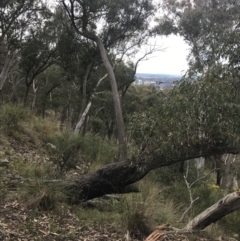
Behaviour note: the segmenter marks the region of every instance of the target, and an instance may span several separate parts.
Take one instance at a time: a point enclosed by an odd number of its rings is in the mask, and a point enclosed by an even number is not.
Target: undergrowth
[[[19,177],[22,181],[11,186],[14,190],[19,201],[23,202],[28,209],[32,210],[57,211],[61,204],[67,200],[61,181],[70,172],[70,176],[80,167],[85,166],[84,173],[91,172],[106,164],[117,161],[118,153],[118,145],[116,140],[110,140],[97,134],[73,135],[71,131],[60,132],[58,122],[47,118],[43,120],[39,117],[33,116],[29,112],[18,106],[5,105],[0,107],[0,145],[5,148],[0,154],[0,158],[8,158],[10,163],[9,167],[0,169],[0,202],[8,201],[8,187],[2,179],[9,174]],[[93,207],[72,206],[68,207],[82,222],[91,224],[96,223],[100,225],[107,223],[121,227],[123,233],[129,230],[131,234],[137,237],[144,237],[158,225],[168,223],[181,228],[192,218],[221,198],[226,193],[214,185],[215,177],[213,173],[195,184],[192,188],[193,198],[200,197],[182,223],[179,223],[179,219],[190,203],[189,194],[183,177],[184,173],[178,173],[179,165],[160,169],[151,173],[142,180],[136,184],[140,192],[136,193],[120,195],[113,195],[106,198],[97,199],[93,201]],[[221,234],[218,230],[231,233],[240,233],[239,225],[240,217],[239,212],[235,212],[206,229],[215,236]],[[32,147],[45,157],[39,160],[35,155],[31,160],[27,160],[13,153],[8,142],[10,135],[18,143],[20,149],[21,145]],[[197,174],[193,161],[192,163],[188,180],[191,184],[196,178]],[[129,153],[136,153],[136,146],[131,143]]]

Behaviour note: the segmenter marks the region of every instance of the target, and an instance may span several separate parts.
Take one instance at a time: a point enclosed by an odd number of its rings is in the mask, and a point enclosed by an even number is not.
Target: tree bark
[[[97,89],[101,83],[108,75],[109,74],[105,74],[98,82],[94,89],[92,94],[91,95],[89,99],[89,101],[83,112],[80,114],[78,124],[77,122],[74,132],[75,136],[76,135],[78,134],[82,126],[83,125],[87,115],[91,107],[92,103],[92,102],[93,97],[94,99],[95,93]],[[86,103],[85,101],[84,103]]]
[[[12,72],[9,76],[10,81],[9,81],[12,85],[12,93],[10,99],[10,100],[12,103],[16,103],[18,102],[17,87],[20,82],[24,79],[23,77],[19,77],[19,73],[16,77],[12,75],[14,74]]]
[[[82,105],[78,120],[78,121],[74,130],[74,134],[77,135],[79,132],[84,122],[92,103],[89,101],[87,105],[87,81],[91,71],[93,64],[93,62],[89,63],[91,64],[88,64],[86,72],[84,78],[83,83],[82,100]]]
[[[140,180],[147,174],[152,170],[165,166],[168,166],[180,162],[184,160],[188,160],[204,156],[205,157],[223,154],[224,153],[238,153],[238,150],[218,145],[218,147],[210,146],[207,144],[198,145],[185,147],[184,149],[180,150],[181,152],[178,157],[169,157],[169,155],[159,154],[150,153],[149,155],[137,157],[130,160],[126,160],[121,162],[117,162],[110,164],[104,166],[95,172],[91,173],[81,176],[76,179],[64,184],[66,192],[69,198],[70,202],[75,203],[88,200],[108,194],[115,193],[122,193],[130,185]]]
[[[34,80],[33,83],[33,92],[34,94],[32,104],[32,110],[35,109],[36,100],[38,87],[36,87],[36,80]]]
[[[222,174],[223,172],[223,167],[221,158],[223,157],[220,156],[216,156],[216,161],[215,159],[216,167],[216,185],[219,186],[221,185]]]
[[[30,88],[30,85],[26,84],[26,89],[24,98],[23,103],[23,104],[26,108],[27,105],[27,102]]]
[[[86,117],[89,111],[92,104],[92,103],[93,102],[89,101],[84,111],[81,115],[79,120],[75,128],[74,133],[76,135],[78,134],[81,128],[84,123]]]
[[[184,229],[191,231],[192,230],[201,230],[203,229],[212,223],[213,223],[219,220],[228,214],[229,214],[239,209],[240,209],[240,191],[229,194],[207,209],[201,213],[193,219],[186,225]]]
[[[6,57],[3,68],[2,69],[0,75],[0,91],[2,91],[4,83],[5,83],[7,78],[9,74],[9,73],[13,67],[17,54],[17,51],[15,51],[11,54],[6,56]]]
[[[223,164],[223,172],[221,182],[221,186],[220,184],[221,189],[225,189],[230,187],[232,185],[229,185],[229,180],[233,180],[233,175],[231,173],[231,165],[233,161],[234,163],[235,156],[227,155],[227,156]]]
[[[117,127],[119,144],[120,146],[120,150],[119,161],[123,161],[126,160],[127,156],[127,144],[125,130],[125,126],[123,117],[122,110],[119,93],[118,90],[117,82],[115,76],[112,65],[111,65],[107,55],[106,49],[100,39],[96,36],[95,35],[95,40],[98,46],[102,59],[104,65],[108,74],[112,91],[113,100]]]

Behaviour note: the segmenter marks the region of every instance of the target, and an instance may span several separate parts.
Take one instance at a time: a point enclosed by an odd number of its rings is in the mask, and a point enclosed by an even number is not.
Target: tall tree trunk
[[[222,169],[221,156],[217,156],[215,161],[216,163],[216,185],[219,186],[221,185],[222,173],[223,170]]]
[[[83,83],[82,100],[82,105],[81,110],[79,116],[78,122],[75,128],[74,133],[74,134],[78,134],[82,125],[84,122],[86,116],[91,106],[91,100],[87,105],[87,81],[89,77],[93,64],[93,62],[91,62],[87,67],[87,69],[84,78]]]
[[[197,177],[199,177],[203,175],[205,163],[205,158],[201,157],[202,158],[197,158],[195,159],[195,163],[197,171]]]
[[[33,89],[34,95],[32,103],[32,109],[35,109],[36,101],[38,87],[36,87],[36,82],[34,79],[33,84]]]
[[[52,91],[60,85],[61,84],[56,83],[58,84],[54,84],[46,93],[43,97],[42,100],[42,118],[44,119],[46,114],[45,111],[46,111],[46,107],[48,95],[52,96],[51,95]]]
[[[78,121],[76,126],[74,132],[75,135],[79,133],[80,129],[82,126],[84,122],[85,118],[88,113],[89,110],[91,106],[91,102],[90,100],[86,107],[87,99],[87,90],[86,92],[87,85],[87,81],[89,77],[91,71],[92,65],[93,67],[93,62],[91,62],[87,67],[87,69],[84,78],[83,85],[83,89],[82,96],[83,94],[82,101],[82,105],[81,110],[80,112]]]
[[[0,91],[2,91],[4,83],[5,83],[9,73],[11,70],[14,64],[14,62],[16,58],[17,52],[15,51],[9,56],[8,54],[6,57],[3,68],[2,69],[0,75]]]
[[[235,160],[235,156],[229,154],[224,161],[223,165],[224,165],[222,178],[221,183],[221,187],[222,189],[226,189],[228,186],[229,188],[234,186],[234,178],[236,178],[232,175],[231,170],[231,166],[232,164]]]
[[[231,162],[230,158],[230,154],[229,153],[224,161],[224,164],[225,166],[221,180],[221,181],[220,185],[221,189],[226,189],[227,187],[229,174],[230,170]]]
[[[68,102],[63,108],[61,112],[60,121],[60,130],[63,131],[64,127],[64,123],[66,119],[66,115],[68,107]]]
[[[27,102],[30,88],[30,84],[29,86],[27,83],[26,88],[23,104],[25,106],[27,106]]]
[[[16,78],[15,79],[11,73],[10,78],[10,82],[12,85],[12,93],[10,99],[11,102],[13,103],[17,103],[18,101],[17,91],[17,87],[18,83],[22,80],[21,79],[17,81]]]
[[[118,137],[120,148],[120,150],[119,161],[123,161],[127,159],[127,144],[125,130],[125,126],[123,117],[122,110],[118,88],[117,83],[113,69],[113,68],[110,62],[105,48],[99,37],[95,36],[95,40],[98,46],[101,56],[104,65],[108,74],[110,81],[112,92],[114,107],[116,120],[118,133]]]

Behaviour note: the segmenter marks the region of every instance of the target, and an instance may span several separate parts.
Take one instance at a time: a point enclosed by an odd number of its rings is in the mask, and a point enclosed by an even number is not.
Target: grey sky
[[[156,44],[163,47],[164,51],[157,52],[150,56],[148,60],[143,61],[138,65],[137,73],[145,73],[162,74],[166,74],[181,75],[187,70],[188,66],[186,58],[188,54],[188,45],[184,42],[182,38],[174,35],[167,37],[160,37],[156,40]],[[141,52],[137,56],[141,56]],[[144,49],[141,51],[144,52]]]

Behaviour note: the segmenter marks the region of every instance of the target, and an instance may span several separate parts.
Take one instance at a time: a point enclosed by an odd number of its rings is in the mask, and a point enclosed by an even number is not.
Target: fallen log
[[[240,192],[238,192],[240,191],[234,192],[227,195],[216,203],[201,213],[193,219],[186,225],[184,229],[189,230],[201,230],[208,226],[209,225],[219,220],[225,216],[239,209],[240,209]]]
[[[188,160],[204,156],[205,157],[219,155],[226,153],[237,153],[238,150],[224,146],[222,143],[214,146],[206,143],[178,147],[178,156],[161,154],[151,153],[124,161],[112,163],[104,166],[95,172],[80,176],[74,180],[71,180],[64,183],[64,189],[71,203],[76,203],[89,200],[95,198],[108,194],[119,193],[125,193],[129,186],[140,180],[152,170],[180,162],[184,160]]]

